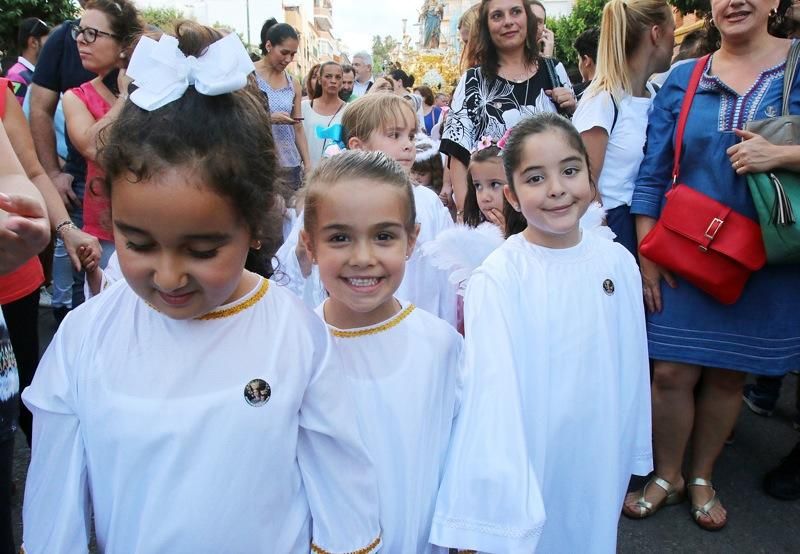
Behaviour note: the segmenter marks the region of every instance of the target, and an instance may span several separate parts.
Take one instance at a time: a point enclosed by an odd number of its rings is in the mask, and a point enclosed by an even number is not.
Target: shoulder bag
[[[755,221],[685,184],[678,184],[684,130],[693,99],[709,56],[707,55],[697,61],[682,103],[674,144],[674,159],[671,188],[666,194],[666,203],[656,224],[641,242],[639,249],[641,255],[675,273],[723,304],[733,304],[738,300],[751,273],[764,266],[766,258],[759,225]]]
[[[746,174],[747,183],[759,218],[768,264],[800,263],[800,225],[795,214],[800,207],[800,175],[795,172],[778,168],[764,172]],[[789,107],[791,88],[795,78],[797,62],[800,57],[800,41],[794,41],[787,56],[782,97],[782,112],[781,116],[747,122],[746,129],[761,136],[775,145],[800,145],[800,115],[789,115]]]

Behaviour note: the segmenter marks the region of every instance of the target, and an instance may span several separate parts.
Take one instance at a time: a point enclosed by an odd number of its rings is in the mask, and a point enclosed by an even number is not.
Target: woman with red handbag
[[[646,151],[633,194],[631,213],[636,214],[645,300],[647,305],[649,349],[654,365],[652,390],[655,472],[642,490],[629,494],[623,512],[631,518],[647,518],[663,506],[677,503],[688,493],[693,518],[704,530],[718,530],[727,523],[727,512],[717,498],[711,482],[714,465],[738,417],[745,374],[780,375],[800,365],[800,326],[796,315],[800,309],[800,265],[763,266],[763,244],[752,240],[756,213],[743,173],[764,170],[763,155],[770,146],[740,131],[748,121],[780,115],[783,77],[791,41],[769,36],[767,23],[776,17],[777,0],[711,0],[711,24],[721,37],[718,49],[709,57],[676,67],[657,96],[649,120]],[[796,76],[790,99],[790,113],[800,113],[800,87]],[[687,476],[682,475],[683,456],[690,441],[692,446]],[[725,280],[730,267],[740,273],[737,284]],[[789,165],[800,170],[800,154],[793,154]],[[688,269],[681,258],[698,260]],[[700,214],[720,212],[705,222]],[[689,97],[690,106],[682,113],[684,97]],[[672,241],[658,242],[659,235],[671,237]],[[731,234],[745,239],[730,241]]]

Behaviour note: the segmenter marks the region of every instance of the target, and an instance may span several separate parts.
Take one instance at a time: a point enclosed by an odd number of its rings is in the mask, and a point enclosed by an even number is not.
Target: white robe
[[[624,247],[586,231],[577,247],[560,250],[544,248],[528,243],[521,234],[512,236],[489,257],[470,279],[465,299],[466,324],[464,393],[436,509],[431,538],[433,544],[496,553],[530,553],[538,547],[544,553],[614,552],[621,506],[631,474],[646,475],[652,468],[649,374],[641,283],[636,263]]]
[[[42,360],[32,384],[22,395],[34,415],[33,453],[25,490],[24,541],[28,554],[88,551],[91,505],[100,552],[163,552],[308,553],[311,541],[332,552],[352,551],[371,545],[379,535],[377,482],[359,434],[357,416],[347,399],[348,391],[324,324],[290,293],[272,284],[262,298],[264,280],[248,295],[230,306],[250,306],[220,319],[178,321],[162,315],[139,298],[123,279],[67,316]],[[255,379],[265,380],[272,392],[265,404],[252,405],[245,395],[245,386]]]
[[[428,542],[437,494],[444,467],[453,421],[457,411],[461,386],[460,361],[463,339],[451,326],[421,309],[414,307],[406,317],[407,303],[403,311],[386,322],[367,328],[345,331],[331,328],[335,349],[341,357],[350,382],[348,399],[357,407],[364,441],[376,468],[380,501],[380,517],[385,552],[422,554],[448,551],[432,546]],[[323,305],[316,311],[323,317]],[[376,328],[385,329],[375,333]]]
[[[448,273],[433,266],[430,260],[424,257],[420,250],[422,245],[434,239],[444,230],[454,226],[449,213],[435,193],[425,186],[413,186],[415,203],[420,232],[415,249],[407,263],[404,278],[396,294],[398,298],[406,300],[454,325],[456,320],[456,287],[449,283]],[[304,278],[295,252],[299,239],[299,233],[305,223],[302,212],[288,237],[276,254],[277,262],[275,266],[277,273],[274,277],[279,284],[286,287],[300,297],[310,307],[314,308],[327,298],[327,293],[319,277],[318,267],[314,265],[308,278]]]

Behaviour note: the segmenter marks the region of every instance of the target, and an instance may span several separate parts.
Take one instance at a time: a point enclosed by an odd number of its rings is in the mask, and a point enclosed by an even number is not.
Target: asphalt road
[[[798,384],[798,376],[790,375],[785,380],[778,408],[774,416],[767,418],[755,415],[743,406],[736,432],[734,444],[726,447],[718,462],[714,482],[721,500],[728,510],[729,522],[723,530],[713,533],[702,530],[691,519],[688,503],[665,508],[650,519],[633,521],[622,517],[620,521],[618,551],[622,553],[640,553],[645,552],[668,553],[700,552],[705,553],[800,553],[800,501],[788,502],[773,499],[762,492],[761,483],[763,474],[777,464],[793,447],[800,438],[800,433],[794,430],[791,423],[794,407],[794,393]],[[21,507],[25,476],[30,454],[21,431],[16,440],[14,476],[18,491],[13,499],[15,524],[18,543],[21,537]],[[40,334],[43,350],[55,331],[49,309],[40,309]]]

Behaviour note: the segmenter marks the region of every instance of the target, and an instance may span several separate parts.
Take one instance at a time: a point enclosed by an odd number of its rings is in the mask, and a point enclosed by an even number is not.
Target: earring
[[[250,247],[254,250],[260,250],[262,246],[262,242],[260,240],[256,240],[252,246]]]
[[[769,17],[772,18],[773,18],[777,17],[778,13],[776,8],[772,8],[769,13]]]
[[[119,58],[124,59],[126,57],[125,52],[120,52],[119,57]]]

